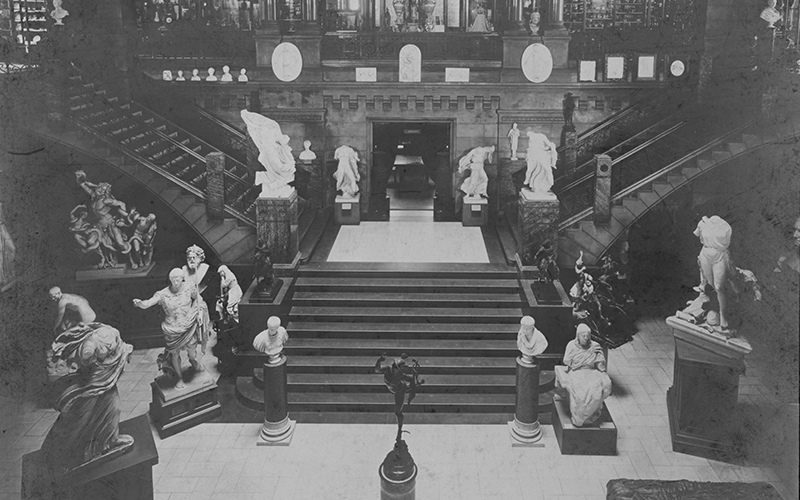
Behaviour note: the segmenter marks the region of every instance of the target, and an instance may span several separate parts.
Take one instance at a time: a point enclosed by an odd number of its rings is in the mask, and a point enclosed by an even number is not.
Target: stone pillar
[[[611,191],[612,159],[607,155],[595,155],[595,181],[594,204],[594,211],[593,218],[594,222],[606,223],[610,220],[611,214]]]
[[[563,129],[563,137],[564,153],[563,162],[564,174],[570,174],[577,166],[577,133],[574,125],[565,125]]]
[[[568,61],[569,45],[571,37],[564,25],[563,20],[563,0],[548,0],[548,5],[547,20],[545,26],[543,38],[543,42],[550,51],[553,58],[553,69],[563,69],[568,67]]]
[[[256,224],[258,241],[266,241],[272,255],[272,261],[276,264],[287,264],[292,263],[298,251],[298,197],[297,192],[293,190],[290,196],[274,198],[260,196],[256,201],[257,217]]]
[[[565,30],[563,22],[563,0],[548,0],[548,14],[547,31],[561,31]]]
[[[263,378],[264,392],[265,417],[257,444],[261,446],[272,445],[290,445],[296,423],[289,419],[287,408],[287,357],[282,354],[280,360],[276,363],[264,363],[264,374]]]
[[[711,79],[713,64],[713,59],[712,55],[708,53],[704,53],[701,57],[698,72],[697,97],[699,102],[704,102],[713,98],[713,93],[711,87]]]
[[[388,453],[383,462],[379,467],[379,471],[381,495],[381,500],[415,500],[415,482],[418,470],[404,440],[395,441],[394,449]]]
[[[225,188],[224,176],[225,168],[225,155],[220,152],[213,152],[206,155],[206,170],[207,174],[206,193],[206,208],[208,217],[213,220],[218,220],[224,218]]]
[[[533,256],[546,240],[550,240],[554,247],[557,248],[558,236],[559,202],[556,196],[551,192],[543,194],[535,193],[524,187],[520,192],[518,200],[518,231],[521,241],[517,252],[524,261],[526,254]]]
[[[531,445],[541,440],[541,431],[538,419],[538,407],[539,385],[540,366],[534,362],[530,363],[525,361],[522,357],[518,357],[516,361],[517,366],[516,373],[516,407],[514,420],[508,423],[513,445]]]

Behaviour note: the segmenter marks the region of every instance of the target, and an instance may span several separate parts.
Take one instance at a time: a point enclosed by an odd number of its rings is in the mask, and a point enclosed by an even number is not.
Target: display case
[[[595,29],[658,26],[663,23],[664,17],[665,0],[564,0],[564,25],[572,32]],[[678,0],[677,3],[691,2],[693,0]]]
[[[47,31],[47,5],[45,0],[11,0],[11,23],[13,27],[13,37],[18,44],[24,46],[27,52],[30,47],[42,41]]]
[[[343,32],[388,31],[401,33],[457,31],[462,32],[491,33],[495,31],[497,12],[497,0],[324,0],[323,26],[327,32]]]

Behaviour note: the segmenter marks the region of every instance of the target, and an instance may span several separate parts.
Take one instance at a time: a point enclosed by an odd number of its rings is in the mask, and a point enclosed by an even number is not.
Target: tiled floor
[[[615,385],[613,396],[606,401],[619,430],[617,457],[581,457],[561,455],[551,426],[543,426],[543,448],[511,448],[506,425],[406,426],[410,433],[405,438],[419,468],[416,495],[419,500],[470,499],[604,500],[607,480],[617,478],[687,479],[705,481],[770,481],[787,500],[792,498],[771,467],[756,464],[732,465],[672,452],[666,414],[665,391],[671,384],[673,342],[664,320],[642,320],[634,341],[610,353],[609,372]],[[155,436],[160,456],[154,471],[156,500],[251,499],[380,499],[377,468],[393,444],[395,426],[298,424],[290,447],[257,447],[258,424],[203,424],[164,441]],[[57,413],[8,398],[0,400],[0,451],[0,500],[19,499],[22,454],[38,449]],[[119,384],[124,409],[123,420],[146,412],[150,399],[149,384],[156,372],[155,359],[158,350],[137,351]],[[772,403],[769,389],[760,378],[769,368],[769,358],[756,351],[747,360],[748,375],[742,379],[740,403],[766,406]],[[205,365],[212,369],[216,360],[206,354]]]

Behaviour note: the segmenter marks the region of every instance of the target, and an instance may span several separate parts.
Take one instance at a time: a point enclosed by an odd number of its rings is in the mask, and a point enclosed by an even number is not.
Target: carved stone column
[[[564,31],[565,29],[563,21],[563,0],[548,0],[548,16],[547,31]]]
[[[611,187],[612,159],[607,155],[595,155],[595,173],[594,213],[593,218],[594,222],[609,222],[611,215],[610,211],[611,207]]]
[[[207,173],[206,198],[206,208],[209,219],[218,220],[224,218],[224,207],[225,199],[224,194],[225,190],[224,185],[225,155],[220,152],[213,152],[206,155],[206,169]]]
[[[287,197],[274,198],[260,197],[256,200],[257,217],[256,224],[258,241],[265,241],[270,249],[272,256],[273,263],[280,264],[288,264],[293,262],[298,250],[298,193],[294,191]]]

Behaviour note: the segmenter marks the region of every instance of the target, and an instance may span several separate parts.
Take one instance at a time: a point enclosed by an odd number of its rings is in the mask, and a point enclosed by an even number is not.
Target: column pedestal
[[[516,403],[515,417],[513,421],[508,423],[512,446],[530,446],[536,444],[542,438],[538,417],[539,378],[540,368],[538,364],[526,362],[521,356],[516,359]]]
[[[264,363],[264,393],[265,419],[261,429],[257,445],[261,446],[278,445],[288,446],[291,442],[296,423],[289,419],[287,408],[287,359],[283,354],[277,363]]]
[[[293,261],[298,251],[298,196],[296,191],[292,190],[291,194],[285,197],[259,197],[256,201],[257,217],[256,224],[258,241],[265,241],[270,249],[273,263],[287,264]]]
[[[418,471],[417,467],[409,452],[405,441],[401,440],[396,442],[393,451],[389,452],[383,462],[379,467],[379,471],[381,495],[381,500],[415,500],[415,488],[416,478]]]
[[[488,224],[488,200],[484,198],[467,196],[463,198],[462,211],[462,222],[463,226],[483,226]]]
[[[518,200],[518,233],[522,242],[517,252],[521,257],[527,254],[534,255],[546,240],[550,240],[556,250],[554,257],[557,257],[559,202],[555,195],[551,192],[543,194],[535,193],[524,187],[520,192]]]

